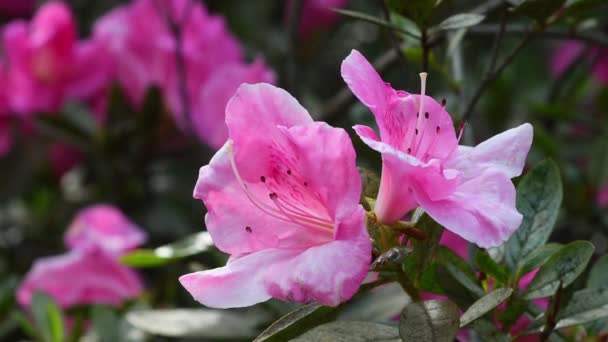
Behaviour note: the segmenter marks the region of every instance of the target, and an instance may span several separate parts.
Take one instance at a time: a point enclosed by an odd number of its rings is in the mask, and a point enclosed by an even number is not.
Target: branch
[[[579,32],[568,30],[554,28],[544,29],[542,33],[537,34],[538,39],[539,38],[563,40],[567,39],[576,40],[596,45],[608,46],[608,36],[598,31],[594,32]],[[469,28],[469,34],[482,36],[487,35],[495,35],[500,29],[500,25],[494,24],[482,24]],[[521,34],[525,35],[528,30],[525,26],[518,24],[511,24],[506,26],[505,31],[508,34]]]

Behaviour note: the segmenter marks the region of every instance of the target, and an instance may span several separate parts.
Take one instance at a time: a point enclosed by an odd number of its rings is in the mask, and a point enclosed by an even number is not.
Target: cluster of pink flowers
[[[365,213],[359,202],[361,186],[355,163],[356,156],[351,141],[344,130],[313,121],[307,111],[285,91],[267,84],[241,86],[228,104],[225,114],[230,139],[201,171],[193,195],[207,205],[206,226],[218,248],[232,255],[225,267],[181,276],[180,282],[197,300],[208,306],[221,308],[247,306],[272,298],[301,302],[315,301],[334,306],[352,297],[368,273],[370,262],[371,242],[366,229]],[[515,209],[515,188],[510,179],[521,174],[532,139],[532,127],[528,124],[506,131],[475,147],[459,146],[451,118],[444,107],[425,94],[424,76],[421,96],[395,90],[384,82],[365,58],[355,50],[342,63],[342,76],[355,95],[372,110],[380,129],[381,141],[370,127],[358,126],[353,127],[365,143],[382,154],[383,168],[379,195],[374,209],[379,221],[388,224],[394,223],[419,206],[448,230],[482,247],[500,246],[519,226],[523,216]]]
[[[143,290],[141,279],[134,271],[118,262],[118,257],[128,251],[144,243],[147,237],[144,231],[132,222],[117,208],[107,205],[96,205],[81,210],[75,217],[66,232],[64,242],[69,251],[63,255],[46,257],[37,260],[30,271],[25,277],[17,292],[17,300],[23,307],[29,307],[34,292],[44,292],[54,298],[61,307],[66,308],[78,305],[99,304],[118,306],[127,300],[137,297]]]
[[[575,41],[568,41],[561,44],[556,50],[552,58],[550,66],[553,74],[558,76],[565,72],[570,67],[581,57],[591,62],[592,74],[597,81],[604,85],[608,85],[608,48],[598,47],[590,47]]]

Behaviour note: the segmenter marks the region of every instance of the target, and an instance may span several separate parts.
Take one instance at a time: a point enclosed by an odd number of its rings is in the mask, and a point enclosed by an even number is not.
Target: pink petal
[[[522,215],[515,209],[515,188],[509,177],[502,172],[491,170],[487,170],[482,174],[459,185],[455,192],[446,199],[433,201],[421,192],[415,191],[418,201],[423,209],[435,220],[449,230],[459,235],[468,241],[475,243],[482,248],[486,248],[498,246],[503,242],[508,239],[521,223]]]
[[[578,42],[574,41],[567,41],[559,46],[554,53],[551,60],[551,71],[554,76],[558,77],[569,68],[572,63],[577,59],[581,52],[583,52],[584,46]]]
[[[142,291],[142,284],[137,275],[129,268],[121,265],[112,257],[101,251],[91,251],[85,252],[73,251],[62,255],[43,258],[36,261],[17,291],[17,300],[23,306],[28,307],[31,303],[32,294],[38,291],[45,292],[55,299],[61,307],[65,308],[77,305],[100,304],[118,306],[124,301],[137,297]]]
[[[196,300],[207,306],[220,308],[241,307],[252,305],[274,297],[284,300],[303,302],[316,301],[325,305],[335,306],[352,297],[367,274],[370,260],[371,245],[367,236],[364,221],[364,213],[361,209],[343,223],[351,227],[340,230],[357,233],[354,241],[352,235],[347,237],[352,240],[339,240],[301,250],[295,249],[268,249],[234,259],[222,268],[194,273],[182,276],[180,281]]]
[[[532,143],[533,137],[533,128],[530,124],[526,123],[501,133],[485,141],[473,148],[461,146],[451,159],[446,162],[446,168],[456,169],[462,172],[465,180],[471,178],[487,169],[498,170],[511,178],[519,176],[524,168],[527,155]]]
[[[79,211],[71,223],[65,237],[65,243],[68,248],[73,249],[84,250],[100,248],[111,254],[121,254],[138,246],[144,243],[147,238],[146,233],[140,228],[126,217],[118,208],[108,205],[101,204],[88,207]]]

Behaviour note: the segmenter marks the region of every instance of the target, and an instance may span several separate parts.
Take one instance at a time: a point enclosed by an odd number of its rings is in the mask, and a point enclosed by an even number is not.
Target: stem
[[[289,42],[288,55],[286,59],[286,76],[287,86],[292,94],[296,97],[298,93],[297,80],[297,63],[296,56],[297,52],[298,32],[299,22],[303,5],[303,0],[293,0],[289,9],[289,14],[286,25],[287,25],[287,29]]]
[[[554,28],[551,28],[544,30],[537,35],[540,38],[564,40],[576,40],[598,45],[608,46],[608,36],[599,31],[593,32],[578,32],[571,30],[558,29]],[[482,24],[469,28],[468,33],[472,35],[484,36],[487,35],[494,35],[500,29],[498,24]],[[519,34],[527,34],[528,30],[526,27],[520,24],[511,24],[505,26],[505,32],[512,35]]]
[[[559,310],[560,303],[562,290],[562,283],[560,282],[559,286],[555,295],[551,299],[551,301],[546,313],[547,320],[544,328],[542,332],[540,337],[540,341],[547,341],[555,328],[557,315]]]
[[[419,292],[417,288],[413,286],[409,279],[405,273],[401,268],[398,272],[398,276],[397,280],[401,286],[403,290],[405,291],[412,300],[416,302],[421,301],[421,297]]]

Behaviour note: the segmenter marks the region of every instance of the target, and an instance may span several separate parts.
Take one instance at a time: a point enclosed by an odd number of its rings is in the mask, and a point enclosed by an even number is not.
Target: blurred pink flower
[[[18,289],[17,294],[17,300],[24,307],[30,307],[32,295],[36,292],[45,292],[58,302],[61,307],[65,308],[78,305],[95,304],[101,304],[119,306],[123,301],[135,298],[140,294],[143,288],[138,275],[131,269],[118,263],[113,256],[99,249],[84,251],[74,250],[62,255],[42,258],[36,261]]]
[[[104,67],[106,58],[99,52],[99,46],[93,41],[78,41],[75,23],[69,8],[62,2],[52,1],[42,5],[30,23],[20,20],[9,23],[3,31],[3,42],[8,65],[7,89],[11,107],[16,113],[25,114],[40,111],[50,112],[59,110],[65,100],[85,100],[107,84],[107,71]]]
[[[303,0],[301,11],[301,16],[299,19],[299,31],[300,35],[306,36],[317,30],[326,29],[334,25],[339,18],[340,15],[330,10],[333,8],[345,8],[350,0]],[[287,4],[287,16],[289,16],[289,12],[294,0],[290,0]]]
[[[33,12],[37,0],[0,0],[0,16],[7,17],[26,16]]]
[[[17,290],[17,301],[26,308],[30,305],[33,293],[38,291],[47,293],[65,308],[77,305],[94,304],[102,304],[118,306],[124,301],[137,297],[144,289],[138,274],[126,266],[121,265],[117,259],[119,255],[143,243],[146,238],[146,234],[136,226],[118,209],[109,205],[95,205],[82,210],[76,215],[64,237],[65,243],[70,251],[62,255],[42,258],[36,261]]]
[[[608,184],[603,184],[598,190],[596,196],[596,203],[598,207],[603,208],[608,208]]]
[[[12,146],[12,140],[11,123],[12,119],[9,108],[7,94],[6,95],[7,88],[3,86],[0,90],[0,157],[4,156],[9,152]],[[5,68],[0,65],[0,83],[5,84],[6,80],[6,75]]]
[[[207,306],[223,308],[249,306],[273,297],[285,301],[308,302],[314,300],[325,305],[335,306],[353,296],[368,273],[371,256],[371,243],[365,226],[365,213],[359,202],[361,184],[355,162],[356,155],[348,135],[344,130],[313,121],[310,115],[293,97],[283,90],[267,84],[241,85],[226,107],[226,118],[230,139],[216,154],[208,165],[202,166],[193,196],[202,200],[207,207],[206,225],[217,247],[231,256],[225,267],[181,276],[180,281],[196,300]]]
[[[435,220],[447,229],[483,248],[501,245],[519,226],[523,216],[515,209],[515,188],[510,179],[521,174],[532,140],[532,125],[525,124],[497,135],[475,147],[459,146],[452,121],[445,108],[430,97],[424,95],[425,87],[423,78],[422,96],[395,90],[383,81],[370,64],[359,52],[353,51],[342,63],[342,75],[351,90],[374,114],[380,130],[381,141],[371,127],[358,125],[353,128],[365,143],[382,154],[383,168],[380,187],[375,209],[380,222],[393,223],[418,206],[422,208]]]
[[[70,249],[87,250],[93,248],[100,248],[111,254],[121,254],[135,248],[144,243],[147,238],[146,233],[121,212],[119,209],[113,206],[104,204],[100,204],[85,208],[79,211],[71,223],[64,237],[66,246]]]
[[[241,83],[274,82],[274,76],[260,59],[252,65],[247,65],[243,59],[243,54],[237,40],[229,31],[223,17],[209,14],[202,4],[193,0],[158,1],[148,0],[137,0],[130,4],[117,8],[99,20],[95,26],[95,38],[103,43],[114,63],[114,75],[134,105],[140,105],[149,86],[159,86],[163,92],[166,104],[174,116],[179,127],[185,130],[194,125],[194,131],[203,141],[216,148],[222,147],[227,138],[227,132],[224,121],[224,111],[227,101]],[[192,123],[186,121],[181,91],[182,87],[178,66],[176,34],[172,30],[172,23],[181,34],[181,51],[184,62],[186,94]]]
[[[567,41],[558,46],[552,57],[551,64],[551,71],[556,76],[558,76],[565,72],[583,53],[585,58],[592,62],[592,74],[599,82],[605,85],[608,85],[608,48],[596,47],[590,47],[587,52],[585,45],[575,41]]]

